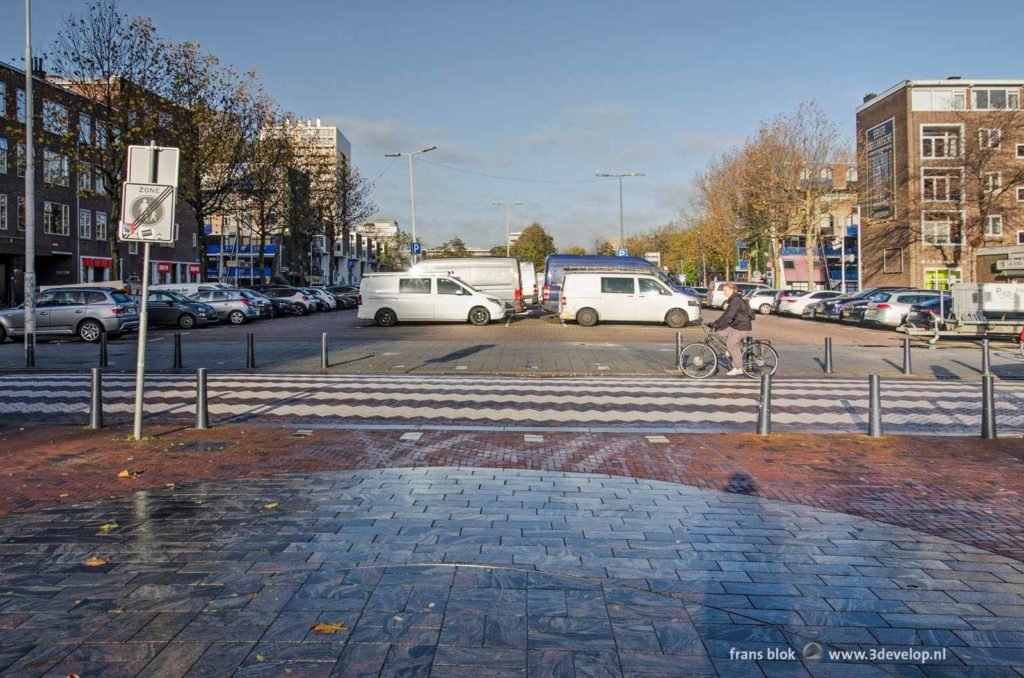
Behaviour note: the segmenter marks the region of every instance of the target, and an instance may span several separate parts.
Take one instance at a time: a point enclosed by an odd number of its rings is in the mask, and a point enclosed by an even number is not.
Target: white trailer
[[[941,308],[938,322],[931,328],[915,327],[911,325],[904,326],[904,331],[913,336],[930,336],[933,344],[941,337],[1020,337],[1024,329],[1024,283],[958,283],[951,286],[952,309]]]

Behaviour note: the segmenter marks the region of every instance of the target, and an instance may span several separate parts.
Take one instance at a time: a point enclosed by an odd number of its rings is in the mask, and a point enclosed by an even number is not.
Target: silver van
[[[411,273],[448,275],[459,279],[483,293],[500,299],[517,313],[525,310],[524,298],[524,287],[518,257],[454,257],[452,258],[428,258],[418,263],[411,269]]]

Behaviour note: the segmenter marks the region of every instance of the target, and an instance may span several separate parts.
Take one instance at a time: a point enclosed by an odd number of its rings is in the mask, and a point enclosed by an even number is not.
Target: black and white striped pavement
[[[277,425],[308,424],[401,427],[527,428],[532,427],[601,430],[637,429],[670,431],[753,431],[758,405],[758,383],[745,378],[694,381],[680,377],[534,378],[460,375],[456,376],[272,374],[220,373],[209,376],[209,412],[213,421],[249,421]],[[981,390],[979,382],[891,380],[882,384],[883,414],[886,433],[915,433],[939,435],[977,435],[981,424]],[[856,433],[867,429],[868,379],[775,379],[772,397],[773,431]],[[6,421],[85,423],[88,414],[89,375],[77,373],[0,376],[0,413]],[[150,422],[190,421],[194,416],[195,382],[193,375],[154,375],[147,378],[145,410]],[[1024,435],[1024,382],[1001,382],[996,385],[997,421],[1001,435]],[[124,421],[132,415],[135,376],[127,373],[104,374],[104,409],[108,422]]]

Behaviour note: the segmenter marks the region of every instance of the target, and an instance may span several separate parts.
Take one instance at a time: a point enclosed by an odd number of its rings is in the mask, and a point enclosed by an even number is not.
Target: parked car
[[[911,289],[904,287],[888,286],[890,287],[876,287],[864,289],[852,294],[848,294],[825,301],[822,305],[821,313],[816,314],[816,319],[831,320],[841,320],[841,311],[846,304],[860,301],[866,299],[870,300],[875,295],[889,291]]]
[[[184,296],[192,298],[197,292],[221,289],[237,289],[237,287],[228,283],[212,282],[204,283],[182,283],[160,284],[153,284],[149,286],[149,292],[160,291],[168,291],[175,292]]]
[[[210,305],[194,301],[183,295],[175,292],[158,290],[149,292],[147,306],[147,320],[150,325],[173,325],[183,329],[190,329],[194,327],[217,323],[219,319],[217,311]]]
[[[751,288],[748,292],[747,301],[753,311],[763,314],[771,314],[775,301],[779,298],[780,290],[769,288],[765,289],[755,288]]]
[[[715,281],[709,288],[705,301],[705,305],[712,308],[719,308],[724,310],[727,304],[727,300],[724,290],[724,286],[730,282],[727,281]],[[757,290],[772,289],[767,285],[757,283],[733,282],[731,284],[735,286],[738,292],[741,293],[752,290]]]
[[[701,313],[699,301],[693,296],[676,290],[663,283],[656,275],[638,272],[579,273],[567,272],[560,288],[560,315],[563,320],[574,320],[582,326],[593,326],[602,321],[655,322],[664,323],[674,328],[684,327],[692,322],[699,322]]]
[[[841,296],[841,292],[835,291],[817,290],[819,291],[810,291],[798,296],[787,296],[780,299],[778,311],[779,315],[788,315],[801,317],[805,308],[809,305],[825,300]]]
[[[696,297],[703,305],[708,293],[708,288],[704,287],[682,286],[682,291]]]
[[[383,327],[391,327],[399,322],[414,321],[459,321],[481,326],[489,324],[492,320],[505,318],[508,311],[504,300],[474,288],[458,278],[442,275],[411,272],[366,274],[361,281],[360,292],[360,304],[357,317],[361,319],[371,319]]]
[[[864,313],[871,301],[868,299],[859,299],[848,302],[842,305],[839,315],[840,322],[846,323],[861,324],[863,321]]]
[[[532,305],[537,305],[539,302],[539,289],[537,283],[537,276],[534,263],[531,261],[521,261],[519,262],[521,279],[523,286],[523,300],[525,304]]]
[[[874,296],[872,301],[868,305],[864,313],[863,324],[870,325],[880,325],[892,328],[897,328],[903,324],[913,305],[922,303],[939,296],[941,292],[932,290],[909,290],[900,292],[884,292]]]
[[[256,304],[260,313],[260,317],[269,318],[273,318],[273,306],[270,298],[258,291],[249,289],[242,289],[241,291],[244,297]]]
[[[941,330],[945,320],[954,316],[954,300],[948,297],[942,298],[936,297],[934,298],[911,306],[904,323],[906,325],[926,329],[935,329],[936,323]]]
[[[218,312],[219,317],[234,325],[240,325],[244,323],[261,318],[261,309],[258,302],[248,297],[240,289],[222,289],[202,291],[191,297],[194,301],[202,302],[211,306]]]
[[[338,309],[338,303],[336,297],[323,288],[315,287],[309,288],[302,288],[321,303],[321,308],[326,311]]]
[[[107,288],[92,287],[79,289],[63,288],[42,292],[35,298],[37,335],[76,335],[85,342],[97,342],[104,333],[115,338],[126,332],[137,330],[139,326],[137,306],[125,292]],[[24,305],[0,313],[0,342],[9,337],[14,338],[24,333]]]
[[[413,266],[410,272],[420,274],[446,275],[457,278],[469,286],[487,295],[499,298],[510,308],[517,313],[526,309],[523,300],[524,288],[518,259],[514,257],[444,257],[426,259]]]
[[[542,308],[550,312],[560,312],[560,292],[562,281],[568,271],[579,272],[637,271],[652,272],[656,270],[653,264],[646,259],[638,257],[624,257],[597,255],[581,255],[553,254],[546,257],[542,295]]]
[[[277,299],[271,298],[272,309],[273,317],[296,316],[303,316],[303,310],[297,303],[283,299]]]
[[[262,287],[260,291],[270,299],[280,299],[289,301],[296,304],[301,310],[303,315],[307,315],[310,313],[319,309],[319,305],[314,298],[298,288],[287,286],[270,286],[266,287]]]

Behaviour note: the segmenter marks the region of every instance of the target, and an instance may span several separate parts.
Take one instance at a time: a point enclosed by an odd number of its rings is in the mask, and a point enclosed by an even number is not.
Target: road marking
[[[147,343],[151,343],[161,341],[165,340],[164,339],[164,337],[157,337],[159,338],[149,339]]]
[[[509,327],[511,322],[512,317],[509,317],[506,322],[505,325],[505,327]]]
[[[524,434],[524,442],[544,442],[544,436],[540,434]]]
[[[401,369],[406,367],[406,365],[402,364],[398,365],[394,365],[393,364],[392,369]]]
[[[647,435],[646,438],[649,443],[662,444],[666,444],[670,442],[665,436],[657,435]]]
[[[459,365],[454,368],[457,370],[466,370],[467,368],[467,366],[463,365]]]
[[[407,432],[400,435],[400,440],[405,441],[415,442],[419,440],[422,436],[422,432]]]
[[[292,437],[310,437],[313,433],[313,429],[297,429],[292,435]]]

